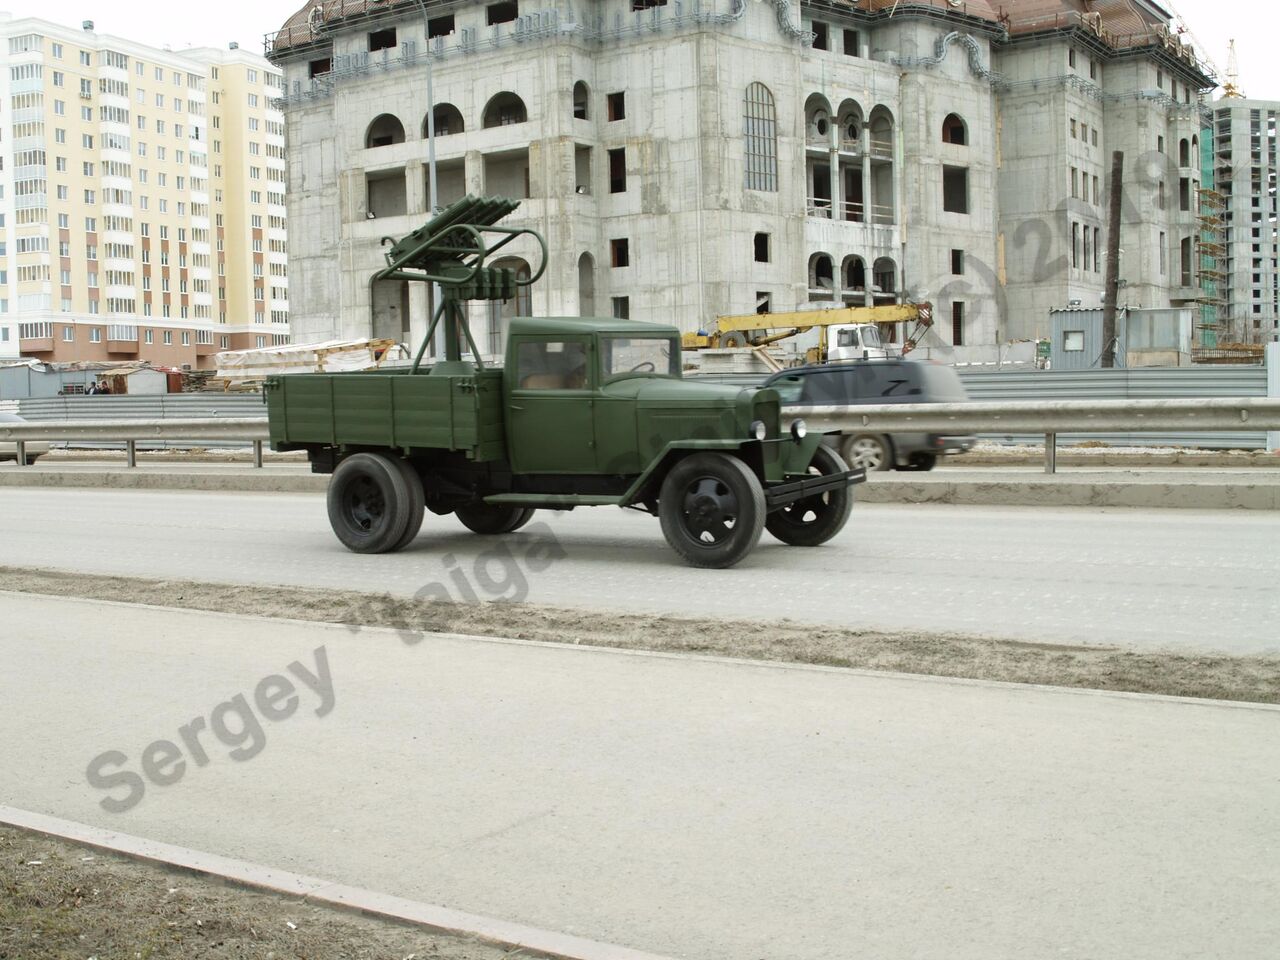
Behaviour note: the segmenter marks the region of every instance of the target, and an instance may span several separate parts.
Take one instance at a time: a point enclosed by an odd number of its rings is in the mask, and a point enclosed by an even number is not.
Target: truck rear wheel
[[[763,530],[766,509],[763,489],[757,476],[738,458],[719,453],[702,453],[689,456],[675,465],[664,479],[659,496],[658,512],[664,536],[671,547],[691,565],[706,568],[727,568],[737,563],[755,547]]]
[[[358,453],[341,460],[334,472],[327,491],[327,504],[330,523],[338,539],[350,550],[361,553],[384,553],[400,548],[411,517],[412,504],[404,473],[395,460],[382,454]]]
[[[482,502],[476,502],[456,507],[455,512],[462,524],[477,534],[492,535],[511,533],[528,523],[535,513],[535,509],[529,508],[487,504]]]
[[[412,463],[402,458],[396,458],[394,461],[401,471],[405,480],[408,498],[408,517],[404,534],[398,543],[392,549],[393,553],[407,547],[420,533],[425,514],[425,492],[422,477]]]
[[[815,546],[830,540],[843,529],[849,517],[853,502],[853,493],[851,487],[846,486],[792,502],[769,514],[765,524],[770,534],[787,545]],[[845,472],[848,468],[840,456],[828,447],[818,446],[810,467],[810,472],[822,476]]]

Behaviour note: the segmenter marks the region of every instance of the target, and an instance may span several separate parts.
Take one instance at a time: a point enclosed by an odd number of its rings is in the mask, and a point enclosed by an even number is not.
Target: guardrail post
[[[16,440],[15,451],[16,465],[20,467],[26,466],[25,440]]]
[[[1056,433],[1047,433],[1045,436],[1045,473],[1052,474],[1056,473]]]
[[[136,440],[126,440],[126,447],[127,467],[134,468],[137,466],[136,450]]]
[[[1265,344],[1264,361],[1267,373],[1267,395],[1271,398],[1280,398],[1280,341]],[[1268,431],[1266,441],[1267,451],[1273,453],[1280,453],[1280,431]]]
[[[253,466],[256,468],[263,468],[263,443],[260,439],[253,441]]]

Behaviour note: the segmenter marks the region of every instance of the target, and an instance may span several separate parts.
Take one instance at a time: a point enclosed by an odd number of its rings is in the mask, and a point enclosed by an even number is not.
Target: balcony
[[[872,158],[890,160],[893,158],[893,144],[891,140],[871,139],[869,143],[869,153]]]
[[[49,322],[19,324],[19,349],[22,354],[53,352],[53,324]]]
[[[813,217],[827,219],[832,219],[832,201],[828,198],[811,198],[807,199],[806,214],[809,217]]]

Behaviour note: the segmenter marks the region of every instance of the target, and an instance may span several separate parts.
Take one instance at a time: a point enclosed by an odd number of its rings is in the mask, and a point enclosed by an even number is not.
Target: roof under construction
[[[1087,29],[1109,45],[1121,49],[1155,45],[1171,35],[1167,26],[1173,15],[1151,0],[958,0],[834,0],[854,12],[887,17],[908,14],[921,8],[962,17],[984,20],[1003,28],[1011,37],[1054,30]],[[321,42],[328,29],[340,22],[376,19],[391,13],[423,12],[425,0],[310,0],[284,22],[280,31],[268,39],[269,52]]]

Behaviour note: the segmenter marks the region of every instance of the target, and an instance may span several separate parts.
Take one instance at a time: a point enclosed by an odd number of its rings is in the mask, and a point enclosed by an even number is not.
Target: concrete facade
[[[1225,252],[1221,268],[1226,277],[1221,285],[1220,324],[1227,339],[1238,343],[1261,343],[1276,337],[1280,315],[1280,235],[1277,218],[1277,177],[1280,165],[1277,149],[1277,119],[1280,114],[1280,102],[1224,97],[1213,104],[1213,163],[1216,188],[1225,201],[1223,237]]]
[[[618,314],[703,329],[718,315],[913,300],[934,302],[935,324],[921,345],[924,355],[955,362],[990,360],[1009,341],[1049,336],[1049,309],[1100,304],[1107,238],[1105,211],[1111,150],[1126,152],[1121,305],[1132,307],[1186,306],[1199,292],[1181,282],[1181,241],[1195,234],[1195,211],[1179,208],[1176,144],[1198,135],[1205,74],[1189,50],[1162,32],[1168,14],[1145,2],[1119,35],[1065,1],[1051,18],[1004,21],[986,3],[872,2],[867,7],[718,0],[686,5],[610,0],[584,5],[349,3],[311,18],[302,10],[271,42],[268,56],[284,70],[283,108],[289,125],[292,313],[296,341],[371,335],[414,339],[425,327],[427,292],[369,285],[369,277],[383,262],[379,240],[411,231],[430,215],[427,164],[428,60],[439,131],[435,139],[440,206],[466,193],[507,193],[524,199],[511,224],[539,228],[551,248],[547,271],[527,301],[476,313],[481,350],[501,351],[503,313]],[[536,269],[535,250],[527,244],[509,249]]]

